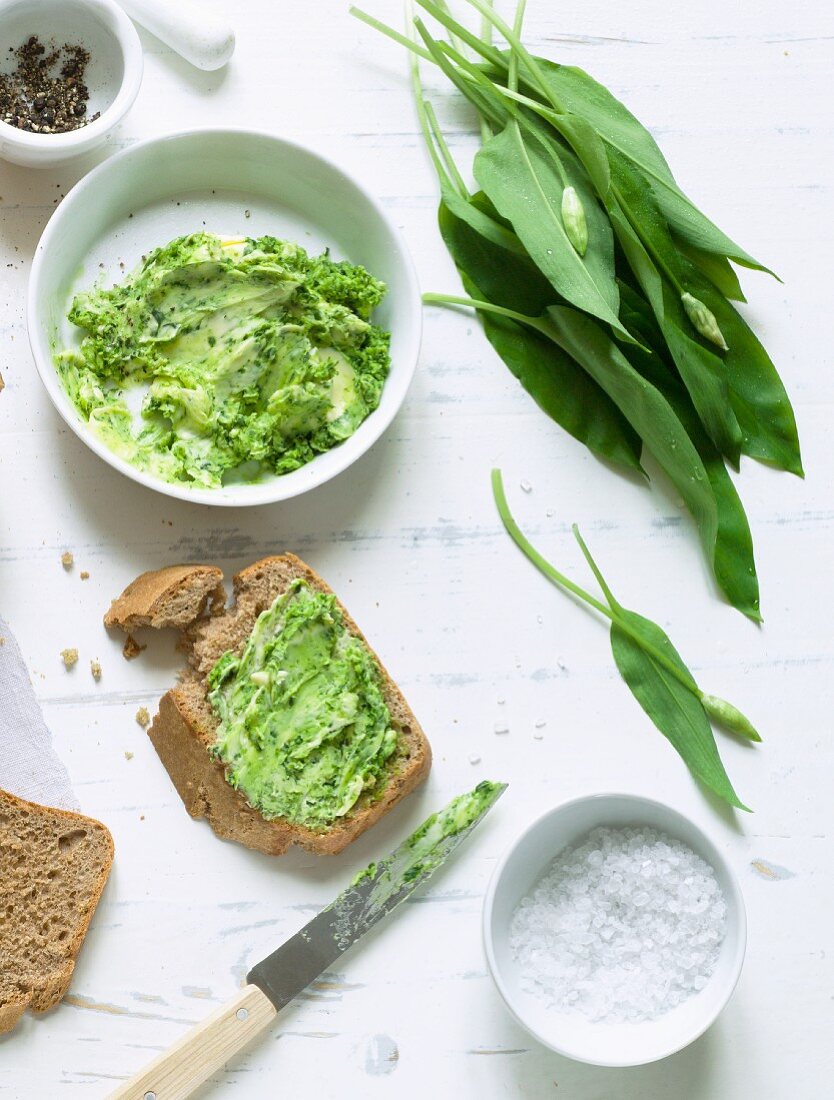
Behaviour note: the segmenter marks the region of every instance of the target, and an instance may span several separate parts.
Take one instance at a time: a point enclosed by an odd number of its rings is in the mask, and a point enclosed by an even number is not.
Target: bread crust
[[[112,867],[114,848],[111,833],[101,822],[78,813],[32,803],[0,789],[0,893],[12,916],[0,926],[0,1034],[12,1029],[28,1006],[40,1014],[57,1004],[66,994],[78,955]],[[36,823],[35,838],[26,835],[27,827]]]
[[[223,609],[226,597],[222,584],[223,572],[216,567],[200,565],[178,565],[144,573],[137,577],[111,605],[104,618],[104,625],[109,628],[118,627],[129,633],[138,628],[148,626],[159,629],[169,627],[185,630],[208,610]]]
[[[296,579],[304,579],[313,589],[333,595],[332,590],[314,570],[291,553],[263,558],[233,577],[234,605],[218,613],[216,602],[189,624],[178,623],[190,666],[181,683],[164,694],[148,734],[190,816],[207,819],[216,835],[270,855],[281,855],[294,845],[319,854],[338,854],[427,778],[431,763],[431,750],[422,728],[398,688],[343,605],[336,599],[348,630],[367,646],[381,669],[384,697],[399,735],[399,748],[385,788],[373,796],[364,796],[350,814],[322,832],[281,819],[266,819],[227,781],[225,765],[208,751],[215,741],[216,719],[207,699],[205,677],[224,651],[242,652],[257,618]],[[115,601],[105,621],[129,631],[139,620],[154,626],[153,620],[167,619],[163,596],[173,588],[189,587],[189,575],[205,584],[205,566],[181,566],[158,571],[164,575],[143,574]]]

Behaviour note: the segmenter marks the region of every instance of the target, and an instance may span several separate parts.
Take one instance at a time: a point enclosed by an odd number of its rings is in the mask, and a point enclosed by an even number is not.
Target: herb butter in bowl
[[[289,498],[324,482],[354,462],[384,432],[404,398],[419,352],[420,298],[411,263],[398,234],[373,199],[332,165],[308,150],[264,134],[207,129],[142,143],[109,160],[77,185],[53,216],[37,249],[29,292],[29,332],[37,367],[55,405],[74,431],[107,462],[141,483],[181,499],[224,505],[262,504]]]

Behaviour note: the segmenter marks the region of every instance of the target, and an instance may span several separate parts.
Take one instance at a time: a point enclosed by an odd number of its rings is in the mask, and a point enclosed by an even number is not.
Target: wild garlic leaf
[[[565,109],[586,119],[609,146],[628,157],[642,172],[655,188],[659,204],[672,229],[685,240],[704,251],[730,258],[743,266],[764,271],[769,270],[738,246],[705,216],[697,208],[678,186],[668,164],[653,137],[628,109],[604,87],[583,70],[538,58],[538,64],[541,75]],[[539,98],[537,88],[523,79],[522,86],[526,94]]]
[[[481,318],[487,338],[521,385],[548,415],[565,430],[599,456],[615,464],[640,473],[641,440],[609,398],[575,361],[550,341],[510,319],[482,313]],[[554,291],[523,250],[503,248],[504,237],[491,233],[483,235],[473,228],[471,220],[459,218],[445,202],[441,203],[438,216],[442,237],[461,274],[467,293],[478,299],[482,297],[519,313],[539,314],[554,299]],[[477,205],[481,218],[489,218],[490,203],[482,194],[475,195],[467,205]]]
[[[705,706],[724,724],[752,740],[758,736],[749,721],[730,704],[702,693],[691,673],[663,630],[656,624],[625,608],[614,597],[577,529],[573,528],[576,539],[604,594],[607,605],[586,591],[559,571],[535,549],[515,522],[507,502],[500,470],[492,470],[493,494],[501,521],[511,538],[536,568],[553,583],[610,620],[610,638],[615,662],[626,684],[651,720],[671,743],[695,777],[726,802],[741,809],[747,809],[737,796],[720,759]]]
[[[764,347],[738,312],[693,266],[687,274],[687,281],[696,288],[693,292],[713,311],[729,346],[724,358],[731,402],[744,436],[741,453],[802,477],[803,470],[795,415],[779,374]]]
[[[759,587],[755,564],[751,531],[742,503],[721,456],[705,432],[686,392],[674,373],[673,364],[664,361],[663,339],[648,305],[630,285],[621,284],[621,297],[624,317],[645,346],[652,349],[651,355],[636,348],[629,348],[629,359],[645,378],[658,388],[670,404],[689,435],[703,462],[716,502],[718,521],[717,535],[712,560],[712,567],[717,583],[732,605],[754,621],[761,621]]]
[[[578,308],[597,317],[628,336],[618,317],[618,294],[614,275],[613,236],[608,221],[587,185],[580,167],[565,148],[555,154],[560,157],[585,206],[589,225],[589,245],[584,259],[578,255],[565,233],[560,212],[564,186],[553,150],[530,133],[522,134],[519,124],[514,120],[482,147],[475,157],[474,172],[477,181],[501,215],[511,222],[517,235],[536,264],[560,296]]]
[[[488,300],[522,314],[537,316],[557,298],[549,281],[542,275],[512,231],[495,222],[483,204],[483,194],[477,193],[466,205],[477,211],[477,223],[470,216],[462,217],[458,205],[453,207],[444,201],[439,206],[438,221],[444,242],[457,267],[477,285]],[[482,233],[479,227],[489,221],[497,232]],[[506,241],[513,242],[508,248]]]
[[[730,300],[745,303],[746,298],[740,284],[737,273],[727,258],[703,251],[676,237],[675,242],[680,252],[689,259],[692,264],[723,294]]]
[[[630,168],[620,155],[612,156],[612,191],[609,201],[609,214],[619,243],[654,313],[673,359],[707,432],[720,452],[737,466],[743,439],[743,435],[729,398],[729,389],[723,359],[696,332],[686,314],[681,301],[681,292],[688,289],[678,251],[650,188]]]
[[[748,811],[734,790],[719,755],[714,735],[704,708],[699,698],[633,638],[634,633],[680,668],[685,675],[690,676],[689,671],[664,631],[656,624],[631,611],[620,609],[610,631],[612,651],[619,672],[648,717],[673,746],[694,776],[729,805]],[[627,625],[633,633],[626,633],[621,624]]]
[[[708,560],[712,563],[718,524],[717,506],[702,460],[680,421],[664,396],[631,365],[625,352],[621,350],[602,328],[591,319],[566,307],[554,306],[547,309],[540,328],[582,365],[620,410],[677,489],[696,523]]]
[[[567,113],[559,115],[554,114],[550,118],[551,124],[570,146],[583,166],[593,184],[598,195],[603,198],[607,195],[610,185],[610,169],[606,148],[593,126],[581,117]]]
[[[481,318],[485,333],[492,346],[524,388],[548,416],[595,454],[613,464],[639,473],[643,472],[640,464],[641,440],[616,407],[574,360],[555,344],[509,318],[483,313]],[[477,298],[483,297],[478,286],[463,275],[466,292]]]

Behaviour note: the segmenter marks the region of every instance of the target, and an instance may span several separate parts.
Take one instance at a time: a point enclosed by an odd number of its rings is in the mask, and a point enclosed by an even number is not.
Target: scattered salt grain
[[[477,753],[471,753],[468,758],[471,765],[476,765],[481,762],[481,758]]]
[[[494,726],[494,733],[500,735],[507,734],[509,731],[509,727],[507,723],[503,721],[496,722]]]
[[[543,733],[539,732],[534,732],[533,737],[535,740],[539,741],[543,740]]]
[[[536,729],[543,729],[546,725],[546,720],[542,719],[537,719],[534,724]]]
[[[726,903],[712,868],[685,844],[651,828],[602,828],[595,829],[582,842],[558,855],[540,881],[517,906],[510,925],[510,947],[521,970],[522,986],[558,1011],[577,1014],[596,1022],[638,1022],[659,1017],[705,987],[715,968],[726,927]]]
[[[522,480],[520,483],[520,487],[523,492],[528,493],[532,492],[532,484],[526,480]]]

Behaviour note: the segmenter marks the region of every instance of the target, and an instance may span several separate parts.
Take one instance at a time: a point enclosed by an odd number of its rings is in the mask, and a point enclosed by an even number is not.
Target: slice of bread
[[[0,790],[0,1014],[0,1034],[13,1028],[27,1007],[41,1013],[57,1004],[66,993],[78,954],[107,879],[113,860],[113,842],[107,827],[95,820],[75,813],[28,802]]]
[[[426,779],[431,763],[431,750],[422,729],[403,696],[378,659],[385,699],[400,740],[384,790],[362,796],[350,813],[322,832],[281,819],[267,819],[227,782],[225,764],[210,754],[218,723],[207,698],[206,677],[218,659],[227,651],[241,653],[258,617],[297,579],[303,579],[313,588],[329,594],[331,590],[314,571],[291,553],[262,559],[233,577],[234,604],[223,612],[217,598],[220,572],[214,569],[210,585],[205,566],[178,566],[139,576],[111,606],[104,623],[129,631],[137,625],[175,625],[183,631],[182,640],[190,665],[178,685],[164,695],[148,734],[192,818],[206,817],[216,834],[267,854],[280,855],[294,844],[320,854],[337,854]],[[364,636],[343,606],[339,604],[347,628],[367,646]],[[191,622],[185,622],[184,606],[201,608]]]
[[[150,626],[159,629],[170,627],[185,630],[205,613],[224,609],[226,596],[222,583],[223,573],[215,567],[187,565],[169,567],[141,575],[129,585],[118,599],[114,600],[104,619],[105,627],[119,626],[128,633],[140,627]]]

